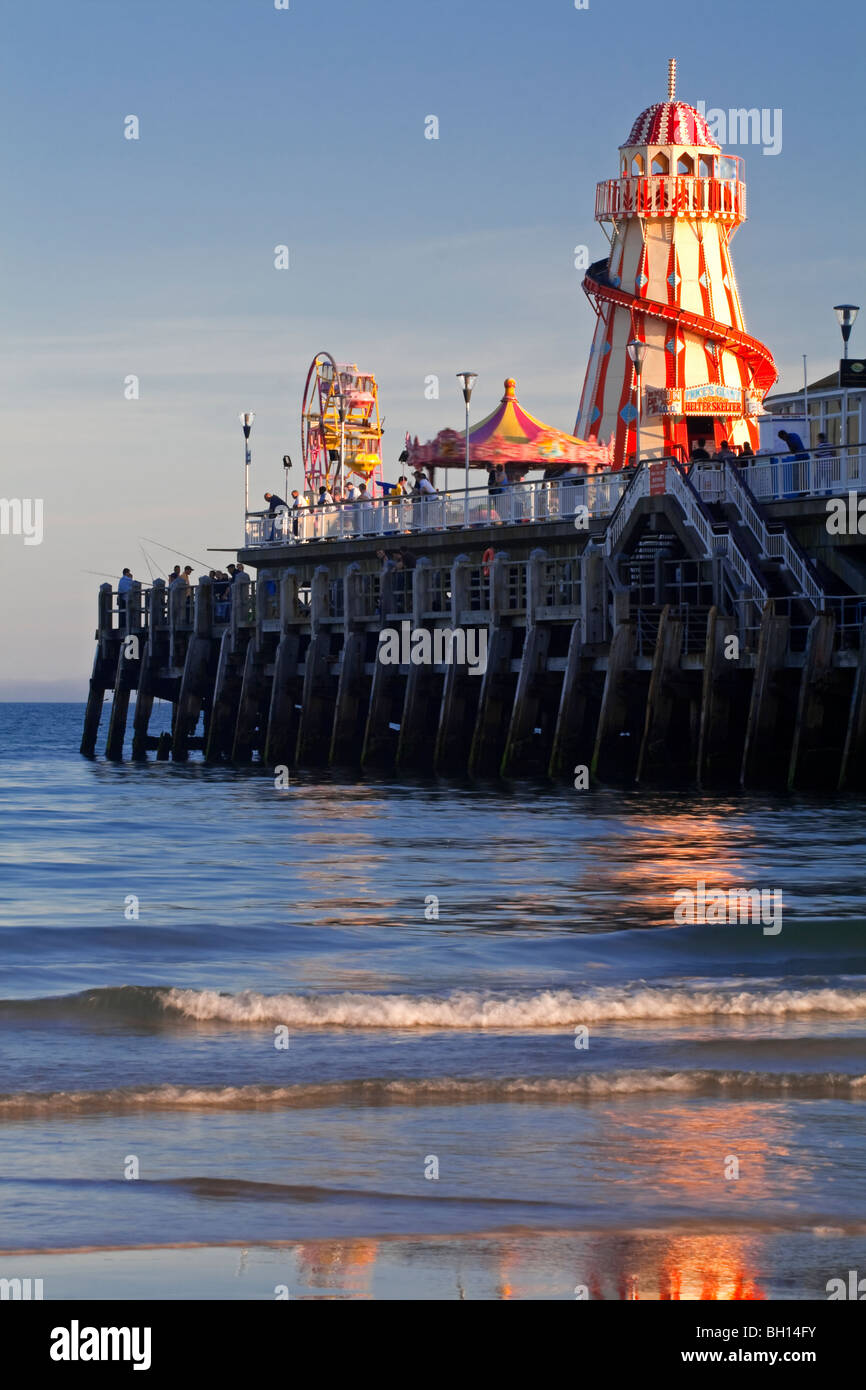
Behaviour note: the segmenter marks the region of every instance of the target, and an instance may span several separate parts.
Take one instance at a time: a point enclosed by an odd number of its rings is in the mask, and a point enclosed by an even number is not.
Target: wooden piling
[[[187,647],[173,726],[172,758],[176,761],[185,761],[188,756],[189,740],[193,737],[202,709],[212,690],[216,664],[216,645],[213,630],[214,609],[212,581],[205,577],[199,580],[196,590],[194,628]]]
[[[630,619],[621,623],[615,630],[611,644],[591,768],[592,779],[629,781],[633,779],[638,750],[640,727],[632,713],[631,686],[637,643],[636,623]]]
[[[445,666],[439,724],[436,735],[433,765],[436,772],[441,773],[466,771],[477,712],[481,681],[478,676],[470,676],[466,666],[451,662]],[[468,566],[470,562],[468,555],[460,554],[453,562],[451,580],[452,605],[451,622],[453,631],[460,627],[463,613],[469,609]]]
[[[789,635],[789,617],[776,615],[774,601],[769,599],[763,612],[745,738],[740,782],[743,787],[783,782],[782,770],[787,762],[780,723],[782,693],[778,679],[784,667]]]
[[[542,578],[548,557],[545,550],[537,548],[529,555],[527,575],[526,631],[511,714],[500,768],[501,776],[508,777],[523,772],[544,772],[547,761],[535,730],[539,725],[543,681],[550,647],[550,625],[539,621],[542,601]]]
[[[94,757],[106,690],[110,688],[116,670],[117,660],[116,644],[113,640],[112,625],[112,584],[104,583],[99,587],[97,629],[96,634],[97,644],[89,687],[80,751],[86,757]]]
[[[572,625],[568,653],[563,678],[548,770],[548,774],[553,780],[572,779],[578,766],[591,768],[596,733],[599,702],[593,695],[592,671],[593,655],[584,642],[584,625],[582,619]]]
[[[368,705],[365,688],[364,671],[367,637],[364,627],[363,595],[361,567],[356,561],[348,566],[344,576],[344,628],[329,755],[330,765],[351,766],[360,764]]]
[[[396,742],[395,766],[398,771],[427,773],[433,770],[437,731],[440,726],[444,678],[432,665],[420,665],[410,664],[405,677],[405,691],[399,719],[400,727]],[[423,556],[418,562],[413,574],[412,624],[415,629],[431,626],[427,616],[431,611],[431,561]]]
[[[660,617],[647,697],[643,736],[638,757],[636,780],[639,784],[646,779],[664,781],[683,777],[689,766],[688,730],[679,729],[679,749],[672,745],[673,719],[676,706],[676,688],[683,646],[683,621],[672,612],[671,605],[664,605]]]
[[[295,760],[298,766],[317,765],[327,762],[332,732],[335,695],[332,673],[331,629],[327,622],[328,615],[329,569],[319,565],[313,576],[311,586],[311,638],[305,654],[303,689],[296,747]]]
[[[737,738],[735,714],[736,686],[745,680],[739,655],[737,660],[725,658],[730,639],[737,637],[737,623],[734,617],[721,614],[715,606],[709,612],[703,668],[696,771],[697,785],[702,787],[726,780],[735,781],[742,760],[743,730]]]
[[[259,717],[259,704],[265,693],[260,655],[257,650],[255,641],[251,639],[247,644],[244,659],[231,752],[231,761],[239,765],[248,763],[252,760]]]
[[[301,645],[298,585],[298,571],[292,567],[284,573],[280,584],[281,632],[275,656],[264,753],[264,760],[270,766],[290,766],[294,759],[298,723],[295,707],[299,700],[300,691],[298,669]]]
[[[146,761],[151,742],[148,733],[155,695],[155,683],[158,677],[160,632],[159,622],[165,610],[165,581],[158,577],[153,583],[148,599],[148,613],[147,636],[142,652],[133,725],[132,758],[137,761]]]
[[[135,581],[125,597],[125,611],[119,612],[118,645],[117,662],[114,680],[114,692],[106,745],[106,757],[114,762],[122,760],[131,691],[137,687],[143,637],[141,605],[141,585]]]
[[[840,790],[861,789],[866,788],[866,621],[860,628],[859,653],[849,706],[845,739],[839,775],[838,785]]]
[[[496,553],[491,565],[489,579],[490,609],[487,633],[487,658],[483,676],[471,675],[471,679],[480,685],[475,723],[469,752],[468,769],[471,777],[491,776],[499,771],[513,702],[510,674],[514,635],[510,620],[504,617],[506,576],[509,557],[506,551]]]
[[[234,743],[238,707],[240,699],[247,648],[250,638],[250,630],[245,621],[249,598],[245,591],[249,581],[236,581],[231,588],[231,609],[229,626],[222,636],[217,660],[216,673],[205,748],[206,761],[218,761],[231,755]]]
[[[788,788],[792,790],[799,787],[832,786],[838,782],[841,747],[832,747],[837,730],[827,729],[825,720],[828,692],[833,683],[832,662],[835,637],[835,616],[831,613],[817,613],[810,624],[800,686],[788,772]]]

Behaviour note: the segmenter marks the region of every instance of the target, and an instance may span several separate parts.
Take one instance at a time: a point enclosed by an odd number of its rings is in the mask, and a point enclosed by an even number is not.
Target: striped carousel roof
[[[716,150],[721,149],[711,135],[705,118],[695,109],[685,102],[669,101],[655,103],[642,112],[634,123],[628,138],[620,148],[627,148],[643,145],[674,145],[707,147]]]
[[[496,409],[469,431],[470,464],[481,468],[491,462],[520,463],[530,467],[554,467],[577,463],[589,471],[609,467],[609,450],[595,442],[585,441],[544,424],[524,410],[517,400],[515,379],[509,378],[504,383],[505,393]],[[446,429],[425,444],[408,443],[409,460],[412,467],[453,466],[463,461],[465,454],[465,434]]]

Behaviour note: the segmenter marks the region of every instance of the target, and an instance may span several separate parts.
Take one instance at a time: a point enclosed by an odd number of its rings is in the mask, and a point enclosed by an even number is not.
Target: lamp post
[[[462,372],[457,374],[457,378],[460,382],[465,404],[465,481],[464,504],[464,526],[468,528],[469,522],[469,472],[470,454],[469,431],[469,410],[472,391],[478,374],[470,372]]]
[[[646,343],[635,338],[630,341],[627,345],[628,354],[633,366],[637,380],[636,448],[636,467],[640,467],[640,429],[642,398],[641,379],[642,370],[646,355],[647,347]]]
[[[843,356],[847,361],[848,355],[848,344],[854,322],[859,311],[859,306],[848,304],[834,306],[834,308],[843,338]]]
[[[344,383],[342,377],[337,372],[337,398],[340,428],[339,455],[339,488],[342,496],[344,481],[345,433],[345,423],[347,411],[347,401],[344,389]]]
[[[833,307],[837,317],[843,340],[843,359],[848,360],[848,344],[854,322],[859,311],[859,306],[851,304],[842,304]],[[843,450],[847,447],[848,390],[846,385],[843,389],[843,400],[842,405],[843,415],[840,433],[840,440]],[[843,452],[843,458],[847,456]]]
[[[246,412],[239,415],[243,431],[245,443],[245,487],[244,491],[245,501],[245,525],[249,510],[249,468],[251,461],[251,454],[249,441],[251,431],[255,416],[254,412]]]

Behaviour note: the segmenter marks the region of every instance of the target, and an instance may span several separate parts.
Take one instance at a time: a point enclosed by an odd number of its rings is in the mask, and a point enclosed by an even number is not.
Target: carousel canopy
[[[498,407],[488,416],[469,431],[469,448],[470,466],[485,467],[490,463],[521,464],[525,469],[566,467],[575,464],[589,471],[610,467],[609,447],[585,441],[543,424],[522,408],[516,397],[516,382],[510,378],[505,381],[505,392]],[[413,468],[458,466],[465,460],[465,433],[443,428],[434,439],[424,444],[407,439],[409,462]]]

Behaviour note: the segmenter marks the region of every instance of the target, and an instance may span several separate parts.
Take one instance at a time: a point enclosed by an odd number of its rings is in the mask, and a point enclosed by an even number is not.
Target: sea
[[[828,1282],[866,1271],[866,801],[853,797],[683,795],[525,783],[373,778],[305,770],[280,787],[267,769],[81,758],[82,704],[0,704],[0,1278],[31,1278],[47,1298],[367,1299],[826,1299]],[[676,906],[700,887],[781,893],[780,921],[684,920]]]

